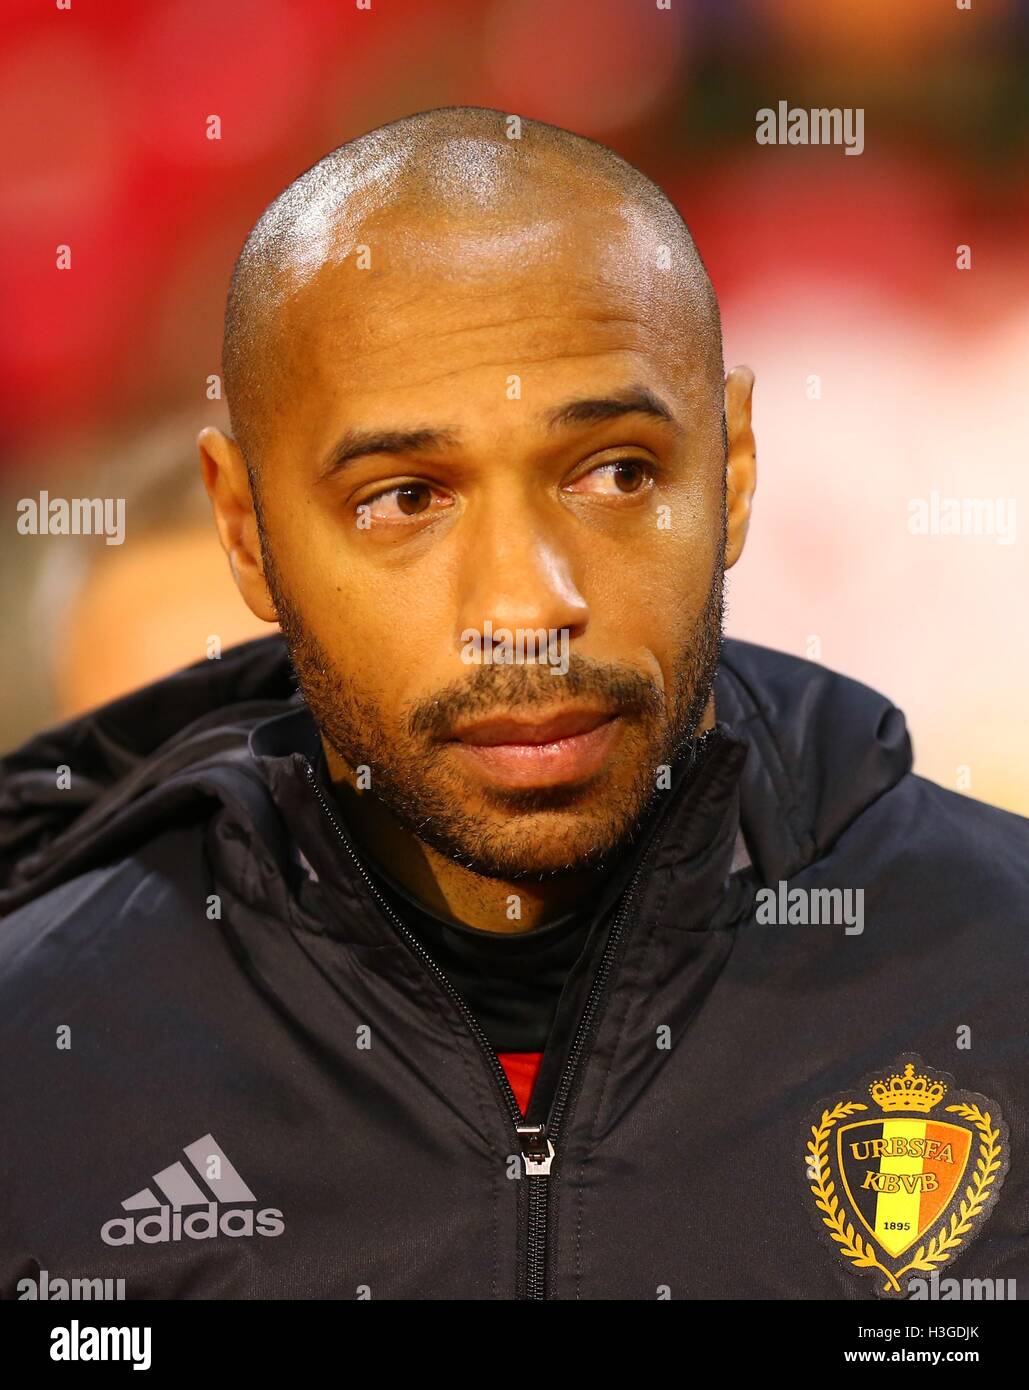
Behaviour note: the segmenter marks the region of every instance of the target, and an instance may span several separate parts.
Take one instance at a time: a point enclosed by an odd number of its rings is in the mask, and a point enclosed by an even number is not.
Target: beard
[[[447,749],[452,729],[467,718],[542,706],[554,713],[556,683],[550,668],[541,664],[477,665],[467,678],[450,683],[390,719],[369,693],[360,690],[322,647],[286,591],[262,538],[266,578],[302,694],[323,738],[352,773],[361,770],[363,783],[401,826],[436,853],[481,876],[502,881],[545,880],[607,866],[641,835],[669,782],[672,766],[691,766],[704,740],[694,734],[707,707],[721,650],[724,603],[724,567],[720,556],[703,609],[677,656],[670,698],[652,678],[625,664],[606,664],[573,653],[558,684],[563,700],[591,699],[623,720],[623,736],[607,767],[584,783],[538,788],[471,787]]]

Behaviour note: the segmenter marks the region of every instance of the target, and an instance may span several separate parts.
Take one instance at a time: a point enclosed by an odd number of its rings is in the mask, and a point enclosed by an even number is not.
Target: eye
[[[626,457],[607,462],[587,472],[572,485],[572,490],[611,497],[640,495],[648,490],[654,479],[653,467],[643,458]]]
[[[413,480],[396,485],[365,499],[359,506],[374,522],[402,522],[408,519],[421,517],[450,505],[451,499],[435,490],[429,483]]]

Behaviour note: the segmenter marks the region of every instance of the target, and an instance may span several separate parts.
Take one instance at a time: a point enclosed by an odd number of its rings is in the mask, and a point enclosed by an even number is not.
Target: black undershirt
[[[543,1052],[565,983],[591,939],[591,928],[600,926],[624,881],[627,861],[621,861],[612,872],[598,875],[596,888],[577,902],[575,908],[536,928],[515,932],[482,931],[431,910],[401,885],[387,869],[364,853],[362,857],[378,888],[400,920],[416,936],[476,1017],[495,1051]],[[323,787],[333,787],[324,756],[318,770]],[[348,821],[341,797],[333,796],[344,825]]]
[[[578,960],[601,946],[599,939],[632,872],[635,856],[627,851],[608,872],[598,872],[596,887],[577,902],[575,909],[533,929],[514,933],[480,930],[434,912],[408,892],[382,865],[364,856],[379,889],[401,921],[414,933],[476,1017],[496,1052],[544,1052],[563,990]],[[333,787],[324,755],[319,769],[324,787]],[[346,824],[345,809],[337,795],[338,811]]]
[[[495,1051],[543,1051],[566,978],[585,947],[595,912],[595,896],[542,926],[516,932],[500,932],[476,929],[426,908],[378,865],[370,865],[381,890],[399,917],[417,937],[471,1009]]]

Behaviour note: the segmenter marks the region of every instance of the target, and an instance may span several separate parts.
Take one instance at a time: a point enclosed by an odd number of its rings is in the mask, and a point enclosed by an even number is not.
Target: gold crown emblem
[[[872,1098],[883,1111],[896,1111],[909,1110],[928,1112],[942,1100],[947,1090],[946,1085],[921,1074],[915,1075],[914,1064],[909,1062],[905,1067],[903,1076],[895,1073],[884,1079],[873,1082],[868,1088]]]

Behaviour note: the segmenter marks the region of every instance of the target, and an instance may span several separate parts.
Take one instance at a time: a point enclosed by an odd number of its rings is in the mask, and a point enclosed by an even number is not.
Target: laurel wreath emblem
[[[948,1112],[958,1114],[974,1124],[980,1135],[979,1157],[959,1207],[952,1213],[949,1223],[917,1250],[913,1259],[895,1274],[885,1267],[877,1257],[875,1246],[856,1231],[836,1193],[827,1158],[830,1134],[836,1124],[854,1112],[868,1110],[861,1102],[846,1102],[824,1111],[817,1126],[813,1125],[807,1147],[808,1175],[812,1180],[810,1189],[825,1224],[843,1256],[859,1269],[877,1269],[887,1277],[882,1291],[903,1292],[899,1279],[912,1270],[929,1271],[949,1259],[971,1229],[974,1221],[982,1212],[1001,1166],[999,1130],[993,1126],[991,1116],[973,1105],[956,1104],[945,1107]]]

